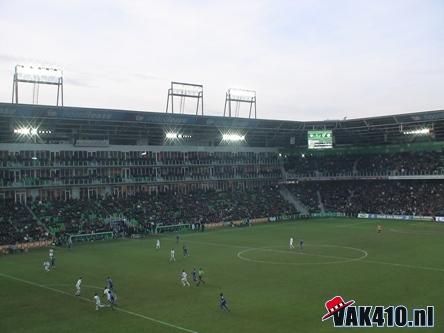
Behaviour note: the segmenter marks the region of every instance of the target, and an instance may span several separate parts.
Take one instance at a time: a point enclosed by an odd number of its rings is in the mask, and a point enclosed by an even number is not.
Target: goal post
[[[175,225],[157,225],[155,231],[155,233],[176,232],[177,231],[187,231],[191,230],[191,224],[177,224]]]
[[[110,231],[111,232],[101,232],[86,234],[75,234],[69,235],[69,238],[70,242],[74,243],[91,241],[102,240],[109,240],[114,238],[114,233]]]

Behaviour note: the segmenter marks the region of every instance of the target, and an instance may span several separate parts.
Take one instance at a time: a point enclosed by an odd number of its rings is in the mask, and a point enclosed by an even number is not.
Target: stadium
[[[414,330],[439,333],[444,329],[442,280],[444,269],[441,254],[444,248],[444,110],[425,110],[376,116],[311,121],[262,119],[255,90],[227,89],[224,108],[216,116],[204,113],[204,84],[172,81],[166,90],[166,110],[148,111],[64,106],[64,74],[57,68],[16,64],[14,70],[12,100],[0,103],[0,332],[188,332],[192,333],[245,332],[334,332],[343,327],[359,332],[371,327],[386,331]],[[38,103],[38,88],[47,85],[57,89],[56,102],[51,105]],[[33,103],[22,103],[21,85],[33,85]],[[193,105],[191,113],[185,110],[185,100]],[[247,107],[248,112],[240,113],[240,105]]]

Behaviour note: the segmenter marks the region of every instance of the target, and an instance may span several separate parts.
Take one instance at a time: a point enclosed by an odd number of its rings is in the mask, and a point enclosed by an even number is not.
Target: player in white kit
[[[289,241],[289,247],[290,249],[294,249],[294,245],[293,244],[294,240],[292,236]]]
[[[156,250],[159,250],[160,248],[160,239],[157,239],[156,244]]]
[[[176,261],[175,256],[175,250],[173,249],[171,249],[170,254],[170,262],[172,261]]]
[[[45,270],[46,271],[50,271],[50,262],[48,261],[44,261],[43,266]]]
[[[187,286],[190,287],[190,284],[187,279],[187,273],[183,270],[181,274],[181,281],[183,286]]]
[[[96,292],[94,298],[94,299],[96,307],[95,306],[96,310],[100,310],[98,309],[103,307],[103,305],[101,303],[100,298]]]
[[[75,296],[80,296],[81,288],[82,281],[82,277],[80,277],[76,283],[76,291]]]

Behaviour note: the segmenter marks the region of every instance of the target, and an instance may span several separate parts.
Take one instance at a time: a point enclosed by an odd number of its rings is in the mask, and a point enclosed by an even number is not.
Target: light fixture
[[[165,134],[165,138],[168,140],[178,140],[182,139],[191,138],[191,135],[188,135],[176,132],[170,131],[172,132],[166,132]]]
[[[27,136],[35,136],[38,134],[38,130],[37,128],[29,127],[20,127],[13,130],[14,134],[22,135]]]
[[[431,131],[430,128],[418,128],[420,129],[406,130],[405,130],[401,132],[405,135],[416,135],[420,136],[425,135],[429,135]]]
[[[167,139],[174,140],[182,138],[182,134],[175,132],[168,132],[165,134],[166,138]]]
[[[234,133],[224,133],[226,134],[222,134],[222,141],[233,142],[238,142],[245,141],[245,135],[242,135]]]

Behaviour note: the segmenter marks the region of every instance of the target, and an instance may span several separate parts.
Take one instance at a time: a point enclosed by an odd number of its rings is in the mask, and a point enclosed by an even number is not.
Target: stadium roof
[[[246,135],[246,145],[260,147],[303,147],[307,145],[307,130],[333,130],[336,145],[378,144],[408,142],[412,140],[412,136],[404,135],[403,131],[427,127],[432,129],[430,140],[444,140],[444,110],[419,112],[414,113],[354,119],[315,121],[292,121],[222,117],[121,110],[69,107],[0,103],[0,142],[5,143],[18,142],[13,130],[22,127],[30,127],[52,132],[39,137],[40,142],[74,142],[79,139],[88,140],[109,140],[109,144],[140,144],[159,145],[170,144],[165,142],[165,133],[173,131],[190,137],[181,140],[175,144],[212,146],[221,144],[222,133],[233,133]]]

